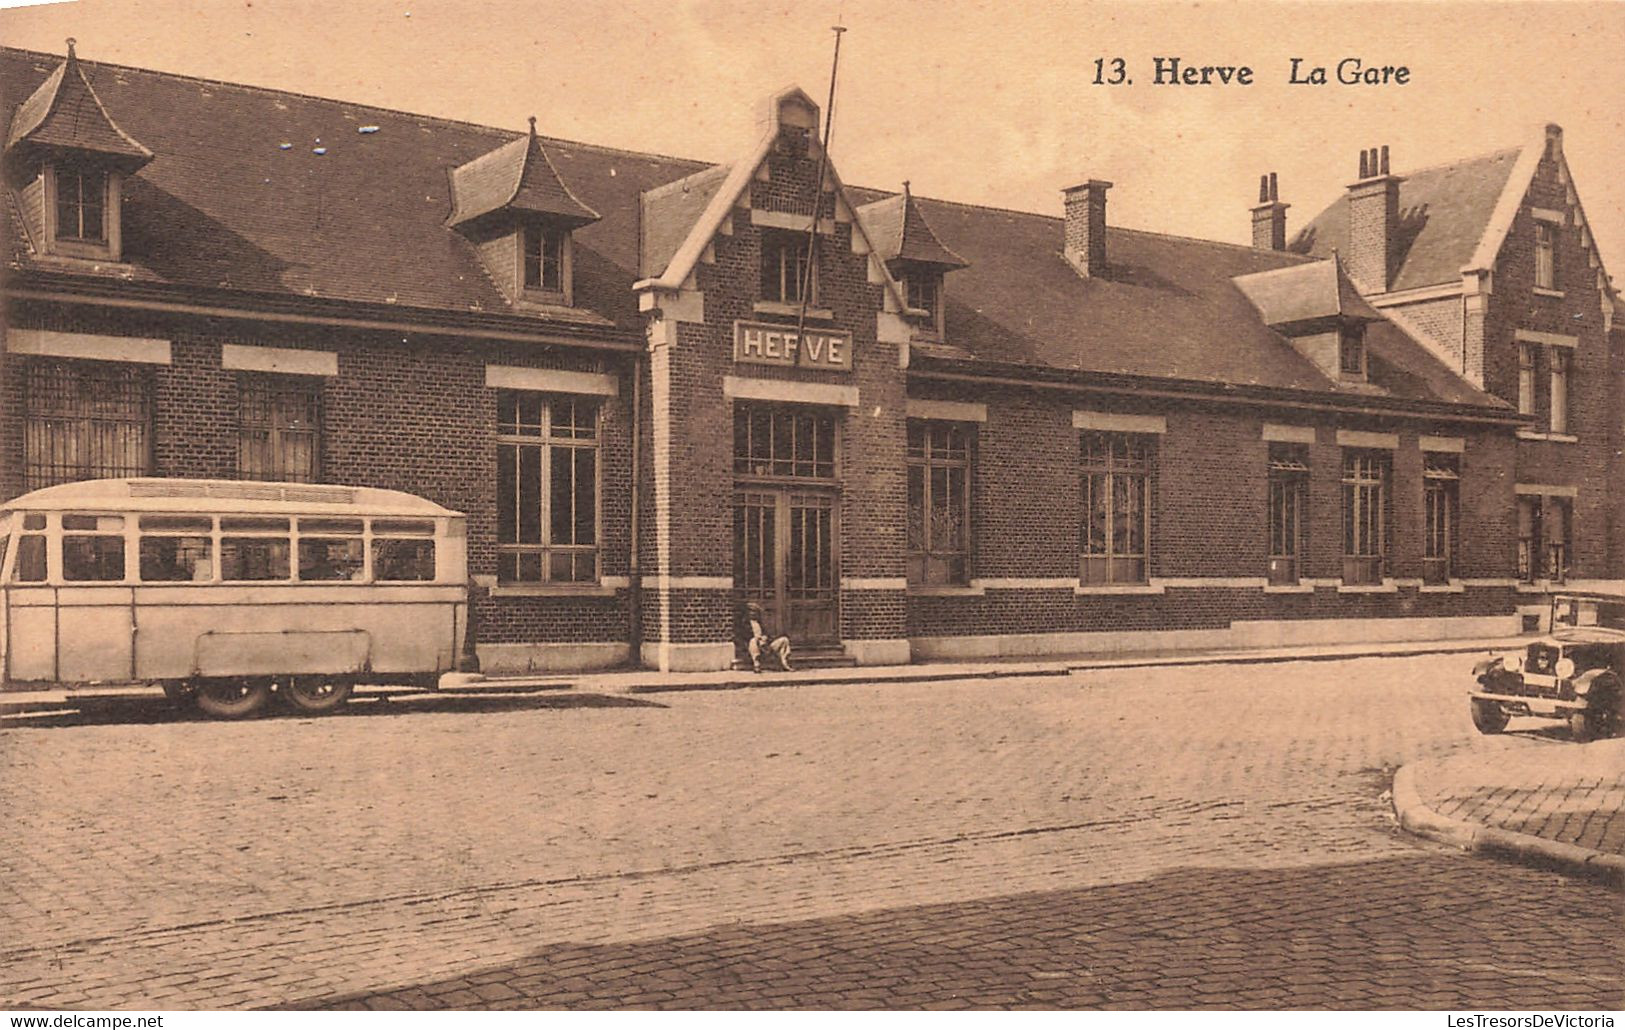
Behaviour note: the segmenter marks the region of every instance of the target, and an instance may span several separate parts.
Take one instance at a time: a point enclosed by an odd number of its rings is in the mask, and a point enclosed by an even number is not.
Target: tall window
[[[30,361],[24,388],[24,485],[27,490],[84,479],[138,476],[151,474],[150,430],[152,413],[152,382],[145,369],[123,363]]]
[[[289,377],[244,375],[239,382],[239,445],[238,474],[240,478],[294,482],[317,482],[320,476],[321,430],[321,379],[313,377]]]
[[[910,584],[967,584],[969,564],[969,488],[971,428],[963,423],[910,420],[907,429],[907,574]]]
[[[1546,221],[1536,221],[1535,226],[1536,233],[1535,246],[1535,287],[1543,289],[1556,290],[1556,269],[1555,248],[1556,226]]]
[[[1301,575],[1300,560],[1305,552],[1309,471],[1307,446],[1299,444],[1273,443],[1268,446],[1268,503],[1269,525],[1268,579],[1271,584],[1295,584]]]
[[[553,226],[530,225],[523,232],[524,286],[529,289],[560,293],[565,291],[565,231]]]
[[[1521,342],[1518,346],[1519,374],[1518,385],[1518,411],[1522,414],[1534,414],[1536,410],[1536,349],[1534,344]]]
[[[1549,352],[1549,426],[1552,433],[1566,433],[1568,428],[1568,388],[1570,357],[1569,349],[1562,347],[1552,347]]]
[[[1364,377],[1366,373],[1366,363],[1364,329],[1360,326],[1343,326],[1340,331],[1339,346],[1339,367],[1343,375],[1353,377]]]
[[[88,242],[104,242],[106,238],[105,215],[108,179],[106,171],[63,164],[56,167],[55,174],[56,204],[56,223],[55,234],[58,239]]]
[[[1086,584],[1146,583],[1148,572],[1149,504],[1153,443],[1144,435],[1087,431],[1082,436],[1082,484],[1081,581]]]
[[[599,415],[597,402],[587,398],[522,391],[498,391],[497,517],[498,581],[513,583],[580,583],[598,580]]]
[[[1541,578],[1560,583],[1566,579],[1570,558],[1567,545],[1571,508],[1569,498],[1526,495],[1518,497],[1518,569],[1520,581],[1531,582]]]
[[[819,292],[817,272],[814,266],[809,280],[807,255],[807,237],[803,234],[784,231],[764,230],[761,235],[761,270],[760,299],[773,302],[800,303],[803,298],[803,285],[810,286],[808,302],[816,304]]]
[[[1430,584],[1446,584],[1453,575],[1459,501],[1459,463],[1454,455],[1429,453],[1424,456],[1424,542],[1423,581]]]
[[[1386,503],[1390,459],[1386,452],[1376,451],[1350,450],[1344,452],[1342,485],[1344,534],[1343,582],[1347,584],[1379,584],[1383,577],[1386,541]]]

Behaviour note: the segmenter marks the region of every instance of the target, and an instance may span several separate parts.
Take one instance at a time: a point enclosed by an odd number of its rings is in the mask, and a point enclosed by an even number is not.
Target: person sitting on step
[[[747,647],[754,673],[761,673],[761,656],[764,651],[773,654],[784,671],[792,671],[790,660],[791,645],[787,636],[771,634],[765,627],[763,612],[760,606],[754,602],[747,605],[746,610],[749,637]]]

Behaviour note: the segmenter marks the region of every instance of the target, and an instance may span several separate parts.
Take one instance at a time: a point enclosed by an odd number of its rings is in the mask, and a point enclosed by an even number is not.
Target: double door
[[[833,643],[838,639],[837,572],[839,558],[836,492],[830,489],[752,485],[736,491],[734,524],[735,582],[745,599],[761,606],[769,629],[787,635],[796,646]]]

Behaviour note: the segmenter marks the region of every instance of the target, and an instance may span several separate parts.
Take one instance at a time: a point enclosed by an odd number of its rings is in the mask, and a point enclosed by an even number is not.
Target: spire
[[[6,139],[6,153],[42,149],[74,151],[99,157],[127,171],[133,171],[153,159],[153,153],[121,129],[113,120],[85,76],[76,54],[76,40],[68,38],[66,58],[15,111]]]

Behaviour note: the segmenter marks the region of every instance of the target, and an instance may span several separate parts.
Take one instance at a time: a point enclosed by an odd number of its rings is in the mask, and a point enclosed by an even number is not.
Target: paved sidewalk
[[[1625,885],[1625,738],[1578,745],[1554,739],[1549,747],[1502,748],[1489,741],[1473,751],[1405,765],[1395,775],[1392,801],[1401,824],[1412,832],[1472,850],[1504,855],[1533,864]]]
[[[1081,654],[966,661],[925,662],[905,665],[817,668],[756,674],[737,670],[683,673],[641,669],[560,675],[447,674],[441,681],[440,693],[463,695],[509,694],[568,691],[586,694],[644,694],[818,684],[898,684],[987,678],[1060,676],[1086,671],[1214,665],[1240,665],[1503,651],[1522,648],[1528,637],[1490,638],[1305,645],[1250,649],[1152,651],[1127,654]],[[149,697],[156,693],[153,686],[120,684],[72,689],[0,691],[0,713],[49,712],[77,702]],[[360,686],[356,696],[403,695],[410,688]]]

